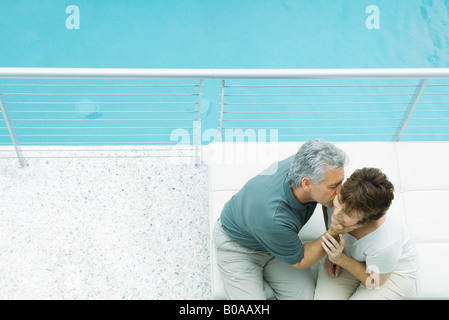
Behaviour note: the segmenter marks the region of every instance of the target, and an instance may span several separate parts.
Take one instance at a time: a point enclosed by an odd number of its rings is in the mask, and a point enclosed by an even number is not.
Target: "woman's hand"
[[[322,236],[323,241],[321,243],[325,251],[328,255],[328,259],[332,262],[339,265],[339,261],[343,255],[343,251],[345,243],[344,237],[341,233],[339,236],[339,240],[334,239],[330,234],[326,233],[325,236]]]
[[[338,277],[341,270],[341,267],[338,265],[331,262],[327,257],[323,265],[328,274],[331,278],[336,278]]]

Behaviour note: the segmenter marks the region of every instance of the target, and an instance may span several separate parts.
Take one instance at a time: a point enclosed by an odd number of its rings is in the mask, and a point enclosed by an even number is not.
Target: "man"
[[[314,291],[314,282],[310,267],[324,256],[325,252],[321,244],[321,237],[309,243],[303,244],[297,234],[312,215],[317,203],[330,207],[333,205],[333,199],[340,190],[344,177],[344,166],[346,162],[346,154],[330,143],[320,140],[312,140],[304,143],[295,155],[277,163],[277,171],[273,174],[261,173],[247,182],[242,189],[225,204],[219,220],[215,226],[214,233],[218,264],[223,278],[227,299],[266,299],[264,288],[264,279],[273,290],[277,299],[313,299]],[[346,227],[332,224],[327,231],[334,238],[359,226]]]

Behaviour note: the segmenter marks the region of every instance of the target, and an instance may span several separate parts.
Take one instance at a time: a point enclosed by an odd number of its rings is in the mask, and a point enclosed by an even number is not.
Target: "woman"
[[[322,245],[328,256],[324,264],[324,268],[320,267],[315,292],[315,299],[401,299],[413,289],[418,268],[418,257],[416,247],[404,226],[393,216],[386,214],[394,197],[394,186],[378,168],[363,168],[354,172],[344,184],[339,195],[334,198],[334,208],[328,208],[333,223],[349,226],[362,223],[362,226],[336,239],[328,235],[323,237]]]

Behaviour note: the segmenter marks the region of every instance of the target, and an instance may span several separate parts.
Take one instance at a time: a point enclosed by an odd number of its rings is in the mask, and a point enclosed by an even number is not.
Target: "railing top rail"
[[[363,69],[359,68],[353,69],[154,69],[132,68],[38,68],[16,67],[0,67],[0,78],[35,78],[41,79],[45,78],[54,79],[198,79],[211,80],[242,79],[374,79],[416,79],[449,78],[449,68],[371,68]]]

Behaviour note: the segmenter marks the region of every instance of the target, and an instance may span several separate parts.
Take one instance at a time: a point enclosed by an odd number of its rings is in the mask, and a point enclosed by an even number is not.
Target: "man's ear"
[[[310,190],[310,187],[311,181],[308,177],[303,177],[301,181],[302,188],[307,192],[311,191]]]

